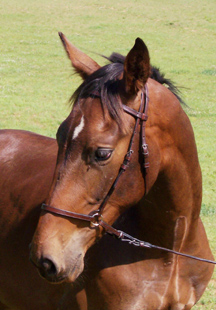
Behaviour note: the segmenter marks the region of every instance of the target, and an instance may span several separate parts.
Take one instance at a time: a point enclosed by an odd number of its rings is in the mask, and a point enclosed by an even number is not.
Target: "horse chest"
[[[189,278],[183,278],[180,271],[181,266],[178,257],[174,257],[167,255],[162,258],[152,258],[156,254],[149,252],[149,249],[140,251],[136,248],[130,246],[126,246],[126,251],[123,249],[125,246],[118,245],[119,252],[114,246],[116,240],[113,240],[113,249],[111,253],[102,248],[95,263],[98,268],[97,276],[92,280],[87,288],[88,301],[90,309],[116,310],[127,309],[139,310],[143,309],[150,310],[180,310],[189,309],[195,304],[194,290]]]
[[[89,309],[117,310],[127,310],[131,309],[136,310],[184,310],[189,309],[194,305],[195,301],[194,291],[189,282],[187,281],[180,281],[179,275],[176,271],[176,265],[174,264],[165,267],[161,267],[161,263],[154,262],[154,267],[146,263],[136,263],[131,266],[131,268],[123,265],[100,271],[98,276],[94,281],[94,286],[91,282],[91,289],[87,292],[89,303]],[[184,286],[183,291],[181,286]]]

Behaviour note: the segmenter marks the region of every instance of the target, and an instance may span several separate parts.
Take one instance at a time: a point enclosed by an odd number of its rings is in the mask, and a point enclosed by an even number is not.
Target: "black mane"
[[[121,116],[122,106],[119,99],[119,91],[118,93],[119,85],[119,78],[122,74],[124,69],[124,63],[125,57],[118,53],[114,53],[109,57],[102,56],[107,59],[110,63],[102,67],[92,74],[85,79],[85,80],[78,88],[71,97],[71,101],[77,104],[81,98],[94,97],[100,97],[103,110],[107,109],[111,117],[120,125],[122,125],[120,114]],[[170,79],[166,79],[159,69],[151,65],[151,73],[150,77],[160,83],[166,86],[178,99],[182,103],[184,103],[179,94],[180,93],[178,89],[173,83]]]

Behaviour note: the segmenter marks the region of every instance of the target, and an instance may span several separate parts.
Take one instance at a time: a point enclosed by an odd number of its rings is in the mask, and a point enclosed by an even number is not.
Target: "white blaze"
[[[84,116],[82,116],[80,123],[74,130],[73,137],[72,135],[72,140],[77,138],[81,131],[83,130],[84,126]]]

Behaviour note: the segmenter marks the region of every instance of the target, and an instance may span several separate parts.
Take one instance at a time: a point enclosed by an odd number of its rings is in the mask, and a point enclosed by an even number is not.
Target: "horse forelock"
[[[79,104],[80,100],[91,97],[91,98],[100,97],[101,106],[103,111],[107,110],[111,117],[111,118],[115,120],[120,127],[122,125],[122,121],[121,116],[122,106],[120,98],[119,87],[119,80],[122,75],[124,68],[123,63],[113,62],[109,64],[102,67],[86,78],[82,84],[78,88],[74,93],[71,98],[71,103],[75,105]]]

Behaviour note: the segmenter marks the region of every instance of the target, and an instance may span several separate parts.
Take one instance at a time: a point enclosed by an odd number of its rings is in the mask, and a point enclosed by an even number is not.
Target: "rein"
[[[145,94],[143,91],[141,94],[141,101],[139,111],[137,111],[123,104],[123,110],[127,113],[136,118],[134,129],[131,137],[129,145],[128,150],[120,167],[119,172],[116,178],[107,194],[101,204],[97,210],[91,212],[87,215],[60,209],[53,207],[44,203],[42,204],[41,209],[45,211],[65,217],[76,219],[88,222],[90,223],[90,227],[93,228],[101,226],[108,234],[113,236],[122,241],[133,245],[139,247],[152,248],[160,250],[190,258],[209,263],[216,264],[216,262],[210,260],[204,259],[186,254],[179,252],[166,248],[154,245],[144,241],[139,240],[120,230],[118,230],[103,221],[102,213],[110,197],[114,191],[122,174],[125,172],[129,165],[134,152],[133,147],[134,142],[134,138],[137,133],[138,128],[140,123],[141,125],[140,135],[141,141],[141,149],[143,157],[143,174],[145,186],[145,196],[147,191],[147,180],[149,164],[147,160],[149,155],[148,148],[146,141],[145,128],[148,117],[147,113],[149,101],[147,84],[145,87]]]

